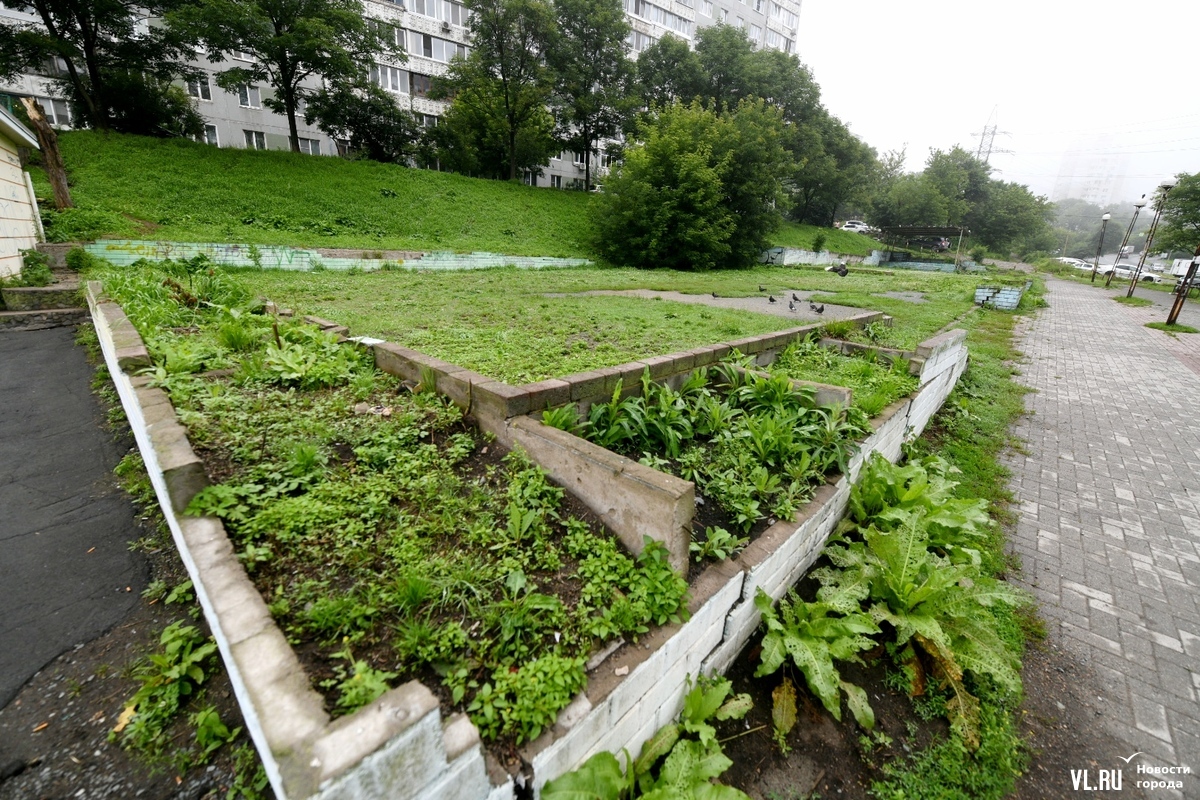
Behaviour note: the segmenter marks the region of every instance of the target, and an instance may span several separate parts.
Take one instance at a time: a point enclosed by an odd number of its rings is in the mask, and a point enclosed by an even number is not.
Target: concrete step
[[[73,276],[65,280],[43,287],[5,287],[0,290],[7,311],[31,311],[47,309],[72,308],[79,306],[79,292],[80,286],[77,278]]]
[[[87,308],[53,308],[45,309],[18,311],[0,311],[0,331],[26,331],[74,325],[87,321],[90,317]]]
[[[66,254],[71,250],[83,245],[79,242],[54,243],[40,242],[36,246],[37,251],[47,256],[52,269],[66,269]]]

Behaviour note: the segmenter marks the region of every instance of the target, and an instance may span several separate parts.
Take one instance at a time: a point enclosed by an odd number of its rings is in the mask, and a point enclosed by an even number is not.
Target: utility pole
[[[1193,259],[1181,281],[1177,290],[1175,299],[1167,319],[1167,324],[1172,326],[1176,323],[1197,272],[1197,268],[1200,264],[1200,246],[1196,247]]]

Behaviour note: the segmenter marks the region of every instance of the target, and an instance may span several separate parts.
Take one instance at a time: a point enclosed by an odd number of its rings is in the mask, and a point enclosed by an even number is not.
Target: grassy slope
[[[117,237],[185,241],[225,241],[317,247],[482,251],[522,255],[593,257],[591,216],[597,197],[583,193],[556,191],[369,162],[304,156],[283,152],[218,149],[184,140],[165,140],[83,131],[62,134],[60,140],[78,208],[63,215],[51,213],[50,237],[61,241],[85,238]],[[841,253],[866,255],[876,244],[862,235],[786,222],[773,239],[781,246],[810,247],[815,236],[824,231],[827,247]],[[40,198],[49,198],[49,186],[40,170],[32,170]]]
[[[482,251],[502,252],[516,255],[589,256],[590,214],[596,197],[582,193],[539,190],[515,183],[481,180],[366,161],[353,162],[281,152],[217,149],[187,141],[75,132],[60,137],[79,209],[47,232],[62,240],[85,234],[187,241],[227,241],[321,247]]]

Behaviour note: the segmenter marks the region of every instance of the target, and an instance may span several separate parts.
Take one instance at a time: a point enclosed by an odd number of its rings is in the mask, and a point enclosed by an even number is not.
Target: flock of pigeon
[[[834,272],[841,277],[846,277],[848,270],[844,261],[834,266],[827,267],[826,271]],[[789,311],[797,312],[797,304],[803,301],[793,292],[791,298],[788,302]],[[825,307],[823,303],[819,305],[810,301],[809,304],[810,310],[819,315],[823,314]],[[768,302],[773,304],[778,302],[774,295],[768,295]],[[767,291],[764,286],[758,285],[758,291],[763,292]],[[718,298],[717,292],[712,292],[712,298]]]

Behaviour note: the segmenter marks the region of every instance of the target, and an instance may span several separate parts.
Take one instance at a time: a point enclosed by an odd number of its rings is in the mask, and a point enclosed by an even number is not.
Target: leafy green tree
[[[932,150],[924,173],[947,202],[947,214],[945,224],[956,226],[966,224],[970,210],[986,203],[992,183],[989,166],[961,148],[957,146],[948,151]]]
[[[923,174],[905,174],[894,180],[883,197],[877,198],[874,206],[873,223],[882,226],[939,226],[947,224],[948,202],[931,179]]]
[[[790,153],[794,167],[787,185],[791,203],[791,217],[798,221],[831,227],[840,208],[851,202],[866,206],[878,166],[875,151],[851,133],[841,121],[817,106],[809,120],[790,124],[785,134],[785,146]]]
[[[755,87],[756,70],[752,62],[754,51],[752,44],[743,30],[734,26],[721,23],[701,29],[696,34],[696,52],[707,80],[706,96],[713,101],[715,110],[719,112],[736,108],[738,102],[745,98],[756,96]]]
[[[1034,195],[1023,185],[992,180],[985,201],[974,205],[969,211],[964,220],[973,237],[994,252],[1010,252],[1020,254],[1053,246],[1049,221],[1053,214],[1053,205],[1044,197]]]
[[[639,53],[636,64],[637,78],[637,89],[643,105],[648,108],[662,107],[677,101],[689,103],[694,99],[706,94],[707,78],[698,56],[683,39],[667,34]]]
[[[1180,173],[1178,185],[1169,193],[1155,241],[1156,248],[1168,251],[1178,251],[1192,254],[1200,243],[1200,173],[1190,175]]]
[[[787,160],[781,145],[779,112],[760,101],[741,105],[736,113],[717,114],[695,102],[687,106],[676,102],[642,121],[635,144],[626,150],[625,159],[608,178],[598,228],[600,250],[612,261],[646,268],[660,267],[695,270],[749,266],[756,261],[779,222],[780,176]]]
[[[346,85],[322,89],[309,97],[304,110],[306,124],[316,123],[320,129],[333,138],[349,140],[349,149],[358,155],[376,161],[394,163],[406,163],[417,155],[422,130],[412,112],[400,107],[389,93],[372,83],[358,88]]]
[[[170,80],[192,72],[186,63],[192,55],[188,41],[177,32],[158,26],[142,27],[145,16],[161,16],[176,5],[176,0],[7,0],[7,8],[36,16],[41,24],[0,24],[0,78],[12,79],[24,72],[42,73],[50,62],[63,70],[57,80],[72,102],[76,125],[157,135],[194,134],[199,119],[187,98],[169,91]]]
[[[431,155],[443,168],[471,176],[502,180],[511,179],[519,172],[529,170],[540,174],[541,167],[560,148],[554,137],[554,118],[545,105],[531,105],[523,115],[521,123],[515,130],[509,126],[502,87],[485,75],[474,73],[477,79],[476,84],[461,84],[452,104],[437,126],[426,131],[428,141],[432,149]],[[434,96],[439,96],[436,82]]]
[[[554,152],[555,145],[551,136],[540,136],[554,84],[554,76],[545,56],[556,30],[554,9],[547,0],[470,0],[467,4],[471,12],[472,49],[467,58],[453,60],[446,75],[434,82],[434,97],[454,99],[454,106],[464,103],[468,105],[454,122],[460,125],[475,124],[474,132],[459,130],[476,144],[478,157],[484,157],[491,151],[490,144],[499,133],[503,140],[503,160],[494,165],[482,165],[479,174],[497,172],[511,180],[516,178],[520,170],[541,164]],[[531,151],[541,151],[536,160],[529,161]]]
[[[592,157],[598,139],[609,139],[619,133],[631,111],[630,87],[635,67],[626,54],[629,25],[620,0],[553,0],[557,16],[557,36],[545,55],[556,77],[552,104],[558,115],[559,137],[569,148],[583,155],[585,171],[585,188],[591,188]]]
[[[255,59],[247,66],[232,67],[217,74],[216,83],[226,90],[235,90],[240,86],[265,81],[276,91],[273,97],[263,97],[264,106],[287,117],[292,151],[300,152],[296,118],[301,102],[313,93],[301,85],[311,76],[320,76],[328,87],[362,84],[374,57],[383,52],[399,58],[394,42],[387,42],[378,29],[368,24],[362,4],[356,0],[193,0],[167,15],[168,29],[201,42],[211,62],[221,61],[235,52],[247,53]]]

